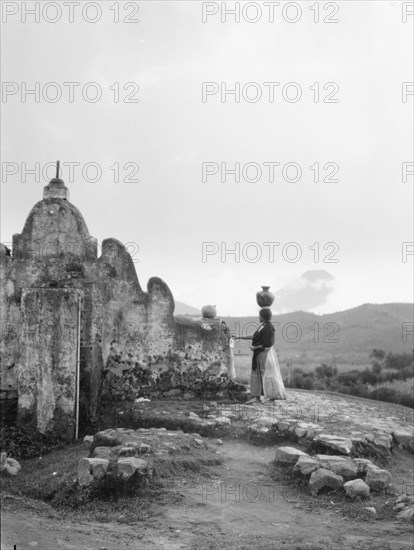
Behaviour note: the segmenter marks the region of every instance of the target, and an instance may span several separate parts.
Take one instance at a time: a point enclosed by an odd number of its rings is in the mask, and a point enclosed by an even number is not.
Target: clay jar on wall
[[[214,305],[207,305],[202,307],[202,314],[203,318],[207,318],[212,319],[216,317],[217,313],[216,306]]]

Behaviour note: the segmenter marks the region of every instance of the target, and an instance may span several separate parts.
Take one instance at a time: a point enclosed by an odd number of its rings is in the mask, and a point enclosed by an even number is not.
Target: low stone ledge
[[[146,483],[156,472],[155,468],[160,468],[163,473],[174,472],[177,465],[182,464],[184,469],[189,462],[203,460],[203,453],[214,455],[198,432],[194,432],[190,434],[180,431],[170,431],[165,428],[140,428],[136,430],[119,428],[100,431],[94,437],[89,457],[81,458],[78,465],[78,478],[80,486],[87,486],[97,481],[110,480],[109,487],[113,488],[126,483],[128,487],[132,489]],[[211,460],[211,456],[207,456],[207,462]]]

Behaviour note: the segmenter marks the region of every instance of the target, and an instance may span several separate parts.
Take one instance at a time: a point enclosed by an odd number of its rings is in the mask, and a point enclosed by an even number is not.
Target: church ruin
[[[228,378],[227,371],[231,357],[229,328],[217,318],[209,319],[174,318],[174,297],[165,282],[155,276],[149,279],[146,292],[141,288],[132,258],[121,242],[112,238],[103,240],[99,256],[97,240],[91,236],[80,212],[68,199],[68,189],[58,175],[44,188],[43,199],[32,208],[21,233],[13,236],[12,251],[2,244],[1,253],[1,338],[0,343],[1,399],[18,398],[18,423],[32,426],[42,433],[56,433],[70,439],[77,433],[78,420],[94,418],[101,400],[132,400],[140,396],[159,397],[166,395],[210,395],[218,392],[223,396],[235,386]]]

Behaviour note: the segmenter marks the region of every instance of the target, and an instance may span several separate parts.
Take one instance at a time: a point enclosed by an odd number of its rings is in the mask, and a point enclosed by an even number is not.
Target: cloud
[[[278,313],[285,313],[299,310],[310,311],[324,304],[328,297],[333,292],[335,285],[335,278],[324,270],[311,270],[302,274],[300,278],[293,281],[275,293],[275,300],[272,309]]]

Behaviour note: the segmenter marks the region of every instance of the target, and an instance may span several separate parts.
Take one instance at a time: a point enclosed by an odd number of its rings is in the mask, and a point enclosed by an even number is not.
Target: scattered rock
[[[306,428],[298,427],[296,427],[294,430],[295,434],[299,437],[303,437],[307,435],[308,430],[307,426]]]
[[[164,396],[171,397],[177,396],[182,394],[180,393],[182,393],[180,389],[176,388],[175,388],[168,391],[164,392]]]
[[[93,481],[93,476],[91,472],[90,459],[86,458],[81,458],[78,464],[78,478],[80,486],[85,486],[90,485]]]
[[[401,446],[411,450],[414,451],[414,435],[413,433],[406,430],[401,429],[393,431],[393,436],[396,442]]]
[[[221,416],[216,420],[216,424],[219,425],[228,425],[232,423],[232,422],[231,418],[225,417],[226,416]]]
[[[412,517],[413,519],[414,513],[414,508],[412,507],[408,507],[406,508],[398,514],[397,513],[397,518],[401,520],[407,521],[411,520]]]
[[[12,477],[17,476],[20,470],[21,470],[21,466],[19,462],[11,457],[7,457],[7,453],[1,453],[0,470],[1,474]]]
[[[327,469],[321,468],[312,473],[310,478],[309,483],[310,490],[312,495],[316,496],[321,489],[325,487],[335,488],[342,487],[343,483],[343,478]]]
[[[123,458],[120,458],[117,463],[117,469],[118,473],[124,478],[129,478],[138,471],[139,474],[143,475],[146,473],[147,463],[146,461],[135,457],[127,457]]]
[[[310,424],[310,428],[309,426],[307,432],[306,437],[308,438],[312,438],[312,439],[319,433],[323,431],[323,428],[321,427],[316,425]]]
[[[190,392],[185,392],[183,396],[183,399],[186,400],[190,400],[195,398],[195,394]]]
[[[331,448],[343,454],[349,455],[352,449],[352,441],[348,438],[333,435],[325,434],[318,434],[313,440],[313,441],[323,445],[323,446]]]
[[[373,516],[375,516],[377,513],[375,508],[373,507],[365,507],[361,509],[363,510],[369,514]]]
[[[359,474],[367,473],[366,472],[369,467],[374,468],[378,468],[375,464],[370,461],[370,460],[362,458],[355,458],[354,457],[353,462],[357,464],[358,471],[358,475]]]
[[[125,445],[120,448],[117,453],[118,457],[127,457],[136,456],[137,453],[138,455],[138,449],[136,445]]]
[[[138,450],[139,454],[147,454],[151,452],[151,446],[148,444],[143,443],[139,445]]]
[[[300,456],[296,463],[294,467],[294,471],[298,471],[303,475],[308,475],[319,468],[319,465],[317,461],[312,458],[308,456],[302,456],[304,455]]]
[[[91,465],[92,467],[92,474],[95,480],[96,479],[100,479],[105,476],[106,473],[109,465],[109,460],[105,459],[101,459],[97,458],[98,459],[92,459],[93,461]]]
[[[193,420],[200,421],[201,421],[201,418],[197,414],[193,412],[189,412],[188,415],[189,418]]]
[[[277,429],[282,432],[287,431],[289,430],[290,422],[286,420],[282,420],[278,422],[277,423]]]
[[[85,435],[83,439],[83,443],[86,444],[90,444],[88,445],[92,444],[94,437],[95,436],[89,435]]]
[[[347,482],[343,486],[346,492],[347,496],[353,499],[357,497],[368,498],[370,491],[370,487],[361,479],[354,479]]]
[[[382,490],[386,488],[390,485],[391,481],[391,475],[389,471],[384,469],[374,468],[369,467],[367,470],[365,481],[369,486],[373,490],[378,490],[376,491]]]
[[[100,447],[95,447],[95,448],[92,453],[92,457],[95,458],[109,459],[111,455],[111,449],[112,448],[108,447],[98,446]]]
[[[285,463],[296,463],[300,456],[309,456],[301,450],[295,448],[286,446],[287,447],[281,447],[277,448],[275,457],[275,461]]]
[[[356,478],[358,473],[358,465],[347,457],[335,455],[317,455],[317,459],[322,467],[332,471],[336,474],[349,478]]]
[[[363,434],[363,436],[367,441],[371,443],[371,446],[375,447],[377,451],[379,451],[382,456],[388,456],[390,453],[391,444],[392,440],[392,436],[389,434],[384,432],[380,432],[374,431],[376,432],[372,432]]]
[[[217,439],[216,442],[218,445],[223,445],[223,441],[221,439]]]

